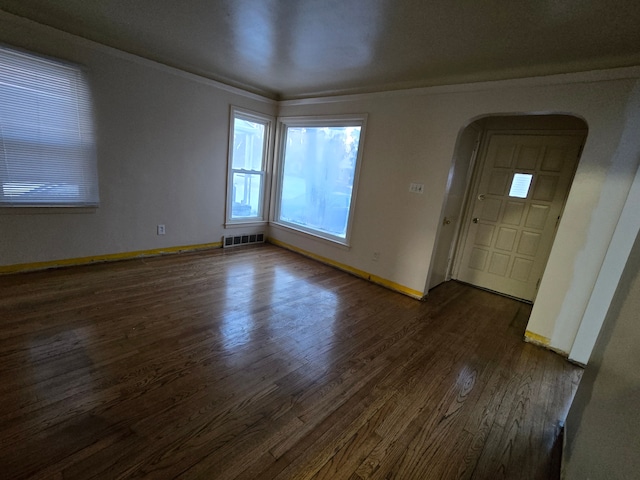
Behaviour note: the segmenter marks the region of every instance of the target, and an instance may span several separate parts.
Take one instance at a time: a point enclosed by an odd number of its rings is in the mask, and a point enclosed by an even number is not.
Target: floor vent
[[[225,248],[258,243],[264,243],[264,233],[258,233],[256,234],[247,234],[232,236],[225,236],[223,240],[223,247]]]

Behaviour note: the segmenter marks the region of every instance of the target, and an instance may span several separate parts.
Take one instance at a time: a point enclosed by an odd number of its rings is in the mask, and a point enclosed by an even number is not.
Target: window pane
[[[265,128],[265,124],[256,123],[235,117],[234,124],[234,146],[232,164],[232,169],[262,170]]]
[[[280,220],[345,239],[351,201],[361,127],[357,126],[342,126],[340,127],[288,127],[286,135],[286,146],[284,159],[280,211]]]
[[[533,175],[531,174],[526,174],[516,173],[514,175],[509,194],[510,197],[526,198],[530,187]]]
[[[261,214],[260,209],[262,175],[256,174],[250,174],[234,172],[232,186],[232,210],[231,215],[233,219],[251,217],[257,217]]]
[[[272,134],[272,117],[258,113],[241,110],[233,107],[232,114],[229,155],[227,197],[227,221],[233,223],[264,221],[265,177],[266,173],[268,154],[267,148]]]

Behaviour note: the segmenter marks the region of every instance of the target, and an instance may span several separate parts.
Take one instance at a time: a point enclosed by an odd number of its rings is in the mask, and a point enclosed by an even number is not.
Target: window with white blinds
[[[0,46],[0,207],[23,206],[95,206],[99,203],[97,171],[90,91],[81,67]]]

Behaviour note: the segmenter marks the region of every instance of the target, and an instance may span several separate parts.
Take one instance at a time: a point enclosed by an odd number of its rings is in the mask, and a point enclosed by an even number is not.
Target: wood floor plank
[[[503,478],[545,479],[557,478],[556,439],[581,375],[581,369],[550,352],[521,341],[532,306],[452,281],[435,288],[422,303],[280,248],[266,245],[193,253],[0,276],[0,471],[5,479],[195,478],[229,480],[246,479],[486,479]]]

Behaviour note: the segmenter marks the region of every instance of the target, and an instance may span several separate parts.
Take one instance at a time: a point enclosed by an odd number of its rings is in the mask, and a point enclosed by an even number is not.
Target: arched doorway
[[[546,263],[587,132],[587,126],[581,119],[568,115],[520,115],[516,116],[494,115],[475,120],[461,131],[451,169],[438,239],[432,263],[429,287],[452,278],[483,288],[531,302],[533,301]]]

